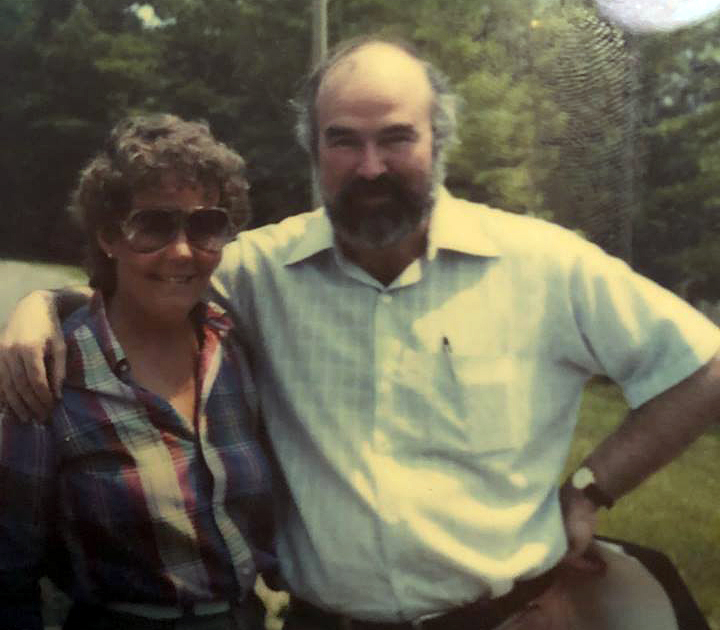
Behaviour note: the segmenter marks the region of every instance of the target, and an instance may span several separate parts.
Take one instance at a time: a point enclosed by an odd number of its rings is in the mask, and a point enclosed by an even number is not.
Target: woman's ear
[[[102,230],[98,230],[96,234],[96,239],[98,244],[100,248],[110,260],[114,258],[113,247],[111,242],[107,239]]]

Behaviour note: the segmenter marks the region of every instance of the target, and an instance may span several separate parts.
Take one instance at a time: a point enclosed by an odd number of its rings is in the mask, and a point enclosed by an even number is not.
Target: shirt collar
[[[200,301],[194,308],[192,314],[193,318],[202,326],[208,326],[222,333],[226,333],[234,328],[234,322],[228,314],[226,310],[216,303],[211,301]]]
[[[488,229],[488,216],[490,209],[481,204],[472,203],[453,197],[445,187],[439,187],[437,195],[437,199],[431,220],[428,242],[427,258],[432,260],[440,249],[451,250],[471,255],[486,257],[499,257],[501,252],[498,245],[493,239]]]
[[[89,308],[89,322],[91,330],[93,331],[102,352],[106,359],[113,373],[127,364],[127,359],[121,345],[118,341],[113,332],[108,319],[105,301],[101,292],[98,289],[92,296]]]
[[[332,227],[325,213],[324,208],[320,208],[311,213],[307,226],[297,243],[290,250],[285,260],[285,265],[291,265],[311,257],[322,251],[334,249],[334,239]]]
[[[432,260],[440,249],[452,250],[471,255],[487,257],[499,257],[500,249],[488,233],[486,224],[489,208],[480,204],[473,204],[453,197],[444,186],[439,186],[437,193],[437,200],[432,216],[429,235],[427,257]],[[286,257],[285,264],[291,265],[311,257],[319,252],[334,249],[334,238],[332,228],[323,208],[314,211],[302,236]]]
[[[123,349],[112,330],[107,315],[106,304],[101,291],[96,291],[91,298],[89,309],[91,327],[94,331],[100,348],[113,372],[126,370],[128,365],[127,358]],[[203,329],[207,327],[215,329],[222,336],[234,328],[234,323],[225,310],[215,302],[201,301],[193,308],[191,316]]]

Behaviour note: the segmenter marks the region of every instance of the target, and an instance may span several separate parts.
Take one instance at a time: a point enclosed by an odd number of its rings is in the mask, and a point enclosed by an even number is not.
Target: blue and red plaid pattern
[[[198,381],[199,401],[192,424],[180,417],[169,403],[132,381],[130,366],[107,321],[102,298],[98,293],[89,306],[75,313],[64,326],[68,352],[68,375],[61,400],[48,424],[22,424],[9,417],[0,415],[0,620],[27,613],[18,627],[40,629],[36,580],[48,571],[74,598],[88,602],[117,601],[177,603],[236,598],[252,588],[257,572],[272,563],[271,470],[258,439],[258,417],[255,392],[243,353],[230,343],[231,322],[216,305],[200,304],[196,310],[202,340]]]

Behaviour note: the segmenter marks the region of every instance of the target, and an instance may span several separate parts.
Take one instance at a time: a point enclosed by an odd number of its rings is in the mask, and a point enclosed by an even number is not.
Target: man
[[[455,199],[442,187],[444,151],[453,129],[452,97],[439,74],[405,46],[372,39],[343,47],[310,79],[300,132],[307,139],[326,207],[243,235],[227,249],[214,286],[241,323],[251,349],[268,432],[289,487],[289,497],[280,503],[278,553],[292,597],[289,628],[489,628],[524,610],[565,569],[593,568],[593,557],[582,556],[590,545],[598,507],[607,507],[680,452],[716,418],[720,409],[720,333],[689,306],[562,228]],[[580,471],[557,490],[583,386],[592,374],[608,374],[621,385],[633,409],[623,424],[587,457]],[[47,298],[41,294],[25,300],[4,335],[2,388],[10,404],[41,409],[49,403],[49,392],[31,393],[38,385],[47,320],[24,322]]]

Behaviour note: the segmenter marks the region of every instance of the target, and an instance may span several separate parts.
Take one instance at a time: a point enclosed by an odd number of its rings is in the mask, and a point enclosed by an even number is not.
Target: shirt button
[[[389,293],[385,293],[381,295],[381,301],[386,304],[388,304],[392,301],[392,297]]]

